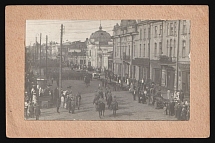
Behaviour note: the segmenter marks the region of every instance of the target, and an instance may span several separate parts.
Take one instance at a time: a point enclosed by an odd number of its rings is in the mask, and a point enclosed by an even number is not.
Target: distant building
[[[86,62],[87,66],[91,66],[95,68],[101,68],[102,70],[107,69],[108,69],[108,57],[111,55],[107,52],[109,52],[113,51],[113,46],[111,36],[110,34],[103,30],[102,29],[101,25],[100,24],[99,30],[94,33],[91,34],[89,39],[87,43],[87,53]]]
[[[87,47],[86,44],[87,38],[85,42],[77,41],[71,42],[69,47],[68,48],[68,60],[70,65],[73,64],[81,65],[85,65],[86,63],[86,51]]]

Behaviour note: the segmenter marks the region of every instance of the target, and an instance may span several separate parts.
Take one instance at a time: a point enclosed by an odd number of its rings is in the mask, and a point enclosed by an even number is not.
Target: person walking
[[[30,102],[29,110],[30,116],[30,118],[33,118],[34,116],[34,108],[33,103]]]
[[[136,89],[134,89],[133,94],[133,100],[135,101],[136,100],[136,96],[137,92]]]
[[[63,92],[61,92],[61,108],[64,108],[64,99]]]
[[[170,90],[168,88],[167,93],[167,99],[170,99]]]
[[[60,113],[59,110],[61,104],[61,100],[58,96],[57,98],[57,103],[56,101],[57,107],[57,113]]]
[[[179,95],[179,98],[182,103],[184,99],[184,93],[182,89]]]
[[[37,103],[35,108],[35,112],[36,120],[39,120],[39,117],[41,113],[40,107],[38,103]]]
[[[25,112],[24,116],[26,120],[27,119],[27,115],[28,105],[28,100],[26,100],[24,106],[24,114]]]
[[[112,93],[110,91],[108,97],[107,102],[108,108],[109,110],[112,100]]]

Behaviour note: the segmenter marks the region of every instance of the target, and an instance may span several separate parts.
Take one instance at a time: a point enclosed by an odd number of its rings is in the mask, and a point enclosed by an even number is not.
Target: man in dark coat
[[[36,104],[35,111],[36,120],[39,120],[39,115],[40,117],[41,112],[39,104]]]
[[[108,108],[109,110],[112,100],[112,95],[110,91],[108,97],[107,102]]]
[[[184,93],[182,89],[179,95],[179,98],[182,103],[184,99]]]
[[[175,102],[171,101],[169,104],[169,116],[173,116],[174,114],[174,112]]]
[[[61,101],[59,97],[57,97],[57,113],[60,113],[59,110],[61,103]]]
[[[177,119],[180,120],[181,120],[181,117],[182,105],[180,104],[177,109]]]
[[[133,95],[133,100],[136,100],[136,96],[138,91],[135,89],[134,88]]]

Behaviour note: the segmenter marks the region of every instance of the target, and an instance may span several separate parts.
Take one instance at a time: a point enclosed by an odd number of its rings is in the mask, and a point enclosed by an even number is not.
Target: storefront
[[[161,86],[167,89],[169,89],[173,91],[174,89],[175,73],[176,71],[174,67],[173,66],[165,65],[161,65],[161,72],[162,70],[161,79]]]
[[[190,92],[190,64],[188,63],[185,64],[179,63],[179,76],[181,80],[180,79],[180,84],[179,88],[184,91],[185,94],[189,94]]]
[[[149,74],[149,59],[147,58],[134,58],[136,59],[132,60],[132,64],[133,70],[132,68],[133,72],[132,72],[133,74],[133,78],[137,78],[135,79],[140,80],[143,79],[141,78],[148,79],[150,75]]]
[[[161,66],[158,60],[151,60],[150,63],[152,73],[151,78],[154,83],[159,84],[161,83],[161,72],[162,74],[161,70]]]

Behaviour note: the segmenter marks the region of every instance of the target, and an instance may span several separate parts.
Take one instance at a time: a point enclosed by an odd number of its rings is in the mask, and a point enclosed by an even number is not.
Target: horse
[[[98,104],[99,117],[101,118],[102,114],[102,112],[104,117],[105,107],[105,103],[101,102],[99,103]]]
[[[116,101],[112,102],[111,106],[113,111],[113,115],[116,116],[116,110],[118,110],[118,103],[119,102]]]

